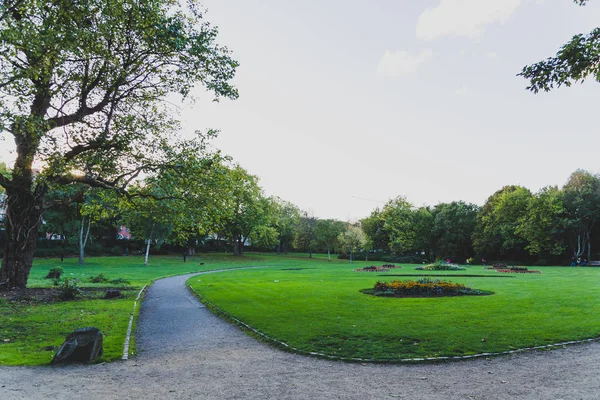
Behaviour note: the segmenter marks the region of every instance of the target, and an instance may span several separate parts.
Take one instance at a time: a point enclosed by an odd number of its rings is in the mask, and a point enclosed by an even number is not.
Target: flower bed
[[[400,266],[396,266],[392,264],[383,264],[385,265],[377,266],[372,266],[356,269],[353,271],[360,272],[378,272],[389,271],[390,269],[394,269],[403,268]]]
[[[489,295],[494,293],[477,289],[473,289],[459,283],[453,283],[449,281],[443,281],[436,279],[423,278],[415,281],[405,281],[377,282],[372,289],[361,290],[362,293],[378,296],[391,297],[437,297],[452,296],[475,295]]]
[[[520,267],[514,266],[516,267],[506,268],[502,268],[496,269],[497,272],[506,273],[541,273],[541,271],[537,270],[528,270],[528,268],[524,267]]]
[[[461,270],[465,270],[467,269],[456,264],[450,263],[443,261],[439,261],[435,263],[417,267],[416,266],[416,270],[437,271],[446,271]]]

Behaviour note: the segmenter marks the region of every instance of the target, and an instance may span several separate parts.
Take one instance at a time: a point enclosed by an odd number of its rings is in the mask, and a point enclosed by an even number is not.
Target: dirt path
[[[208,312],[183,286],[188,275],[156,281],[150,289],[142,306],[138,328],[138,356],[125,362],[87,366],[47,367],[0,367],[0,399],[207,399],[497,399],[600,399],[600,343],[596,342],[550,351],[525,353],[487,360],[483,359],[432,365],[367,365],[327,361],[286,353],[260,343]]]

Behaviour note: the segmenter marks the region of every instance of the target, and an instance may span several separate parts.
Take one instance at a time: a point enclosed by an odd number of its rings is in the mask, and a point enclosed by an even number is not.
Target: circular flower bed
[[[372,266],[356,269],[353,271],[360,272],[378,272],[389,271],[390,269],[394,269],[403,268],[400,266],[396,266],[392,264],[383,264],[385,265],[377,266]]]
[[[436,297],[453,296],[476,295],[490,295],[494,292],[477,289],[473,289],[459,283],[453,283],[449,281],[443,281],[436,279],[423,278],[415,281],[405,281],[377,282],[372,289],[361,290],[362,293],[376,296],[391,297]]]
[[[438,262],[431,264],[426,265],[417,267],[416,270],[437,271],[443,271],[462,270],[466,270],[466,268],[462,267],[461,268],[458,264],[450,263],[443,261],[438,261]]]
[[[529,270],[528,268],[524,267],[518,267],[514,266],[514,267],[502,269],[496,269],[497,272],[504,273],[541,273],[541,271],[537,270]]]

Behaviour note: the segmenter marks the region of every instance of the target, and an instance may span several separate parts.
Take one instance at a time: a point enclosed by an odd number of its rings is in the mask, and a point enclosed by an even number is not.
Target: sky
[[[291,202],[317,217],[356,220],[367,216],[376,208],[400,194],[416,206],[461,200],[482,205],[489,196],[506,185],[522,185],[535,192],[547,185],[562,186],[577,168],[600,173],[597,108],[600,86],[593,81],[536,95],[525,90],[528,82],[517,75],[524,66],[550,57],[576,33],[587,33],[600,23],[600,1],[581,8],[569,0],[373,0],[369,1],[313,0],[204,0],[207,21],[219,27],[219,43],[228,47],[240,63],[234,83],[241,95],[237,100],[212,101],[213,97],[201,88],[195,90],[196,101],[180,105],[183,135],[210,128],[221,130],[213,144],[259,178],[266,195],[274,195]],[[0,143],[5,154],[8,143]]]

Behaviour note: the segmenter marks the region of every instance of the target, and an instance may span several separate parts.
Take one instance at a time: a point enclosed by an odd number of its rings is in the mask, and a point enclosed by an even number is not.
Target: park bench
[[[600,266],[600,261],[590,261],[586,264],[589,266]]]

